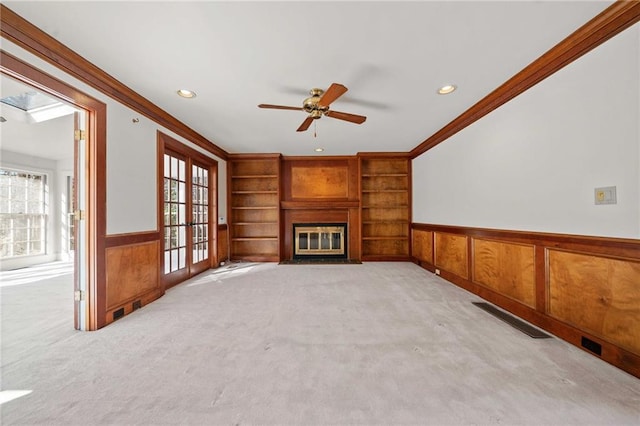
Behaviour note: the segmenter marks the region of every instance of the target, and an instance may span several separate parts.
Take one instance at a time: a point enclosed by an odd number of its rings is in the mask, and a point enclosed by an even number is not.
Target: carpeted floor
[[[279,262],[284,265],[309,265],[332,264],[361,264],[362,262],[355,260],[339,258],[300,258],[296,259],[290,259]]]
[[[640,425],[640,381],[559,339],[532,339],[470,303],[481,300],[412,264],[380,262],[357,265],[320,265],[234,264],[207,272],[168,291],[164,297],[97,332],[73,332],[70,311],[67,320],[41,332],[43,322],[24,321],[22,308],[32,305],[28,317],[51,304],[48,295],[58,283],[2,287],[2,389],[33,391],[0,406],[2,425],[84,425],[343,424],[596,425]],[[70,283],[57,291],[71,292]]]

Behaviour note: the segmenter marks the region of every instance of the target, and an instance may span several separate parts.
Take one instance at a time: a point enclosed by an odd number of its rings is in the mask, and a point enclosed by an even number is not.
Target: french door
[[[162,212],[162,225],[163,237],[161,265],[164,287],[170,287],[212,267],[215,263],[216,257],[215,251],[217,212],[215,206],[215,188],[217,165],[213,160],[209,161],[194,158],[187,153],[167,147],[166,142],[163,147],[162,167],[163,171]]]

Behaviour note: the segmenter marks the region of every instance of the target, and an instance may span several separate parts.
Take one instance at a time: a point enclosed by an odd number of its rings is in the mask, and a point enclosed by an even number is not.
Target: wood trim
[[[423,142],[410,152],[411,159],[415,158],[444,141],[489,113],[556,72],[629,27],[640,21],[640,2],[619,0],[613,4],[559,43],[533,62]]]
[[[218,180],[219,182],[219,171],[218,162],[216,161],[212,164],[208,161],[210,177],[208,200],[209,206],[213,205],[213,211],[209,210],[209,215],[213,215],[213,220],[210,220],[211,237],[209,239],[208,244],[210,256],[209,257],[209,268],[215,268],[219,266],[220,260],[220,255],[218,247],[219,243],[219,199],[218,195],[220,190]]]
[[[380,158],[378,159],[393,158],[405,158],[410,159],[410,152],[358,152],[356,155],[357,157],[369,159],[373,159]]]
[[[298,210],[302,209],[307,210],[326,210],[350,208],[359,208],[359,201],[346,201],[342,199],[338,200],[323,200],[317,201],[280,201],[280,208],[283,210]]]
[[[255,160],[258,159],[276,159],[280,160],[282,156],[280,153],[252,153],[248,154],[240,153],[229,153],[226,159],[229,161]]]
[[[612,303],[612,315],[605,316],[610,322],[617,318],[622,324],[613,323],[605,324],[611,330],[618,330],[618,326],[632,327],[639,309],[637,293],[633,296],[621,286],[635,283],[635,269],[640,262],[640,240],[532,232],[489,229],[442,225],[413,223],[412,231],[455,234],[469,238],[473,246],[471,264],[482,261],[475,251],[475,242],[482,240],[533,246],[535,302],[529,306],[522,301],[503,293],[497,288],[490,287],[474,280],[474,274],[467,278],[443,265],[438,266],[441,277],[471,292],[583,349],[582,338],[586,337],[601,345],[602,351],[600,358],[640,378],[640,354],[632,349],[638,347],[637,339],[631,344],[620,339],[620,334],[598,332],[597,328],[587,329],[588,323],[572,323],[565,319],[554,316],[550,308],[550,299],[552,292],[563,288],[562,282],[554,284],[551,279],[549,252],[576,254],[601,268],[597,274],[590,276],[590,270],[577,277],[583,281],[586,273],[594,283],[583,288],[584,292],[573,292],[569,301],[563,300],[564,305],[576,308],[589,305],[605,309]],[[414,258],[416,264],[434,273],[436,267],[436,256],[431,262]],[[630,321],[619,320],[625,315],[616,307],[616,303],[626,306]],[[469,255],[468,248],[458,249],[450,254]],[[625,267],[612,267],[608,259],[625,263]],[[500,277],[502,270],[494,266],[490,273]],[[555,278],[569,279],[571,274],[558,273]],[[571,270],[573,266],[565,263],[562,270]],[[510,260],[502,256],[495,265]],[[574,287],[582,285],[579,280],[572,283]],[[434,253],[440,248],[434,242]],[[581,271],[581,266],[576,264],[577,271]],[[483,265],[491,265],[491,259]],[[609,276],[613,272],[619,275]]]
[[[157,136],[164,144],[164,146],[172,150],[179,152],[184,155],[192,158],[203,163],[211,163],[213,162],[217,164],[217,161],[190,147],[168,135],[159,130],[157,132]]]
[[[36,68],[4,51],[0,50],[0,71],[14,78],[72,104],[87,111],[88,119],[88,162],[89,166],[88,187],[88,215],[87,219],[88,237],[87,248],[88,268],[87,272],[88,282],[88,301],[87,330],[96,330],[104,326],[106,295],[105,243],[106,223],[106,104],[84,93],[62,81]],[[3,14],[2,19],[4,34],[4,6],[0,5],[0,10]]]
[[[118,234],[114,234],[106,236],[105,245],[106,248],[110,248],[120,246],[156,241],[160,240],[160,232],[156,230],[157,231],[138,232]]]
[[[210,141],[174,117],[82,57],[61,43],[21,17],[4,5],[0,4],[1,36],[8,40],[99,91],[134,110],[220,158],[226,160],[228,155],[226,151]]]
[[[355,156],[351,156],[345,155],[347,156],[320,156],[316,157],[312,156],[282,156],[282,160],[285,162],[290,161],[299,161],[310,162],[310,164],[320,161],[320,162],[325,161],[330,164],[335,164],[336,161],[347,161],[352,160],[356,158]]]
[[[548,289],[549,291],[546,269],[547,261],[546,257],[548,252],[544,246],[534,245],[534,252],[535,283],[536,293],[536,310],[539,312],[546,312],[548,309]]]
[[[632,258],[640,257],[640,240],[634,239],[589,236],[522,231],[505,230],[446,225],[412,223],[412,229],[442,232],[466,235],[476,238],[497,238],[503,240],[549,246],[547,247],[562,248],[578,251],[582,250],[591,253],[597,253]]]

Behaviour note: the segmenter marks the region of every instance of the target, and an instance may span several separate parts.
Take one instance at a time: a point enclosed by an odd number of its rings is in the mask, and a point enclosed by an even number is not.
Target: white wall
[[[110,103],[108,107],[107,146],[107,234],[114,234],[141,231],[152,231],[157,229],[157,178],[156,171],[157,153],[156,134],[157,124],[117,103]],[[139,118],[139,123],[132,123],[133,118]]]
[[[156,171],[157,129],[190,147],[219,162],[219,194],[218,207],[220,216],[226,216],[226,191],[222,191],[226,185],[226,171],[223,160],[205,151],[201,148],[99,92],[38,58],[5,39],[0,39],[2,49],[44,71],[62,80],[97,99],[107,104],[107,234],[116,234],[157,230]],[[131,123],[134,117],[140,120],[138,124]]]
[[[413,161],[413,222],[518,230],[632,238],[640,238],[640,58],[640,27],[636,25],[568,66]],[[594,187],[617,186],[618,204],[598,206],[594,204]]]

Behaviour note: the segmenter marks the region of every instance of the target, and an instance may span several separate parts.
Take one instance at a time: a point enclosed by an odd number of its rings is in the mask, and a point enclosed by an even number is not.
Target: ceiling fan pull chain
[[[314,138],[318,137],[317,136],[316,129],[316,121],[318,120],[314,120]]]

